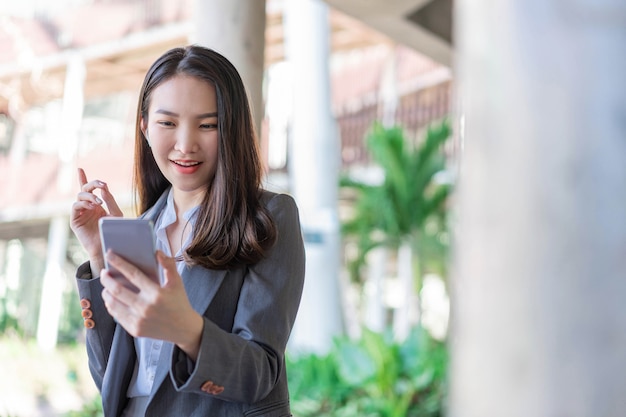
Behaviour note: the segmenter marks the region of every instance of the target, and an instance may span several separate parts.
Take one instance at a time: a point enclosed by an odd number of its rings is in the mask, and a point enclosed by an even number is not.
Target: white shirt
[[[134,340],[137,358],[133,375],[127,393],[128,397],[148,396],[152,389],[162,347],[164,341],[148,338],[139,337]],[[176,213],[174,205],[172,189],[170,189],[165,207],[156,220],[155,225],[156,247],[169,256],[181,256],[183,248],[187,247],[191,239],[193,233],[189,233],[186,240],[177,254],[172,255],[166,231],[167,227],[176,221]],[[183,218],[189,223],[187,227],[191,227],[192,231],[195,221],[198,205],[183,214]],[[185,262],[177,262],[177,267],[178,273],[182,275],[185,266]]]

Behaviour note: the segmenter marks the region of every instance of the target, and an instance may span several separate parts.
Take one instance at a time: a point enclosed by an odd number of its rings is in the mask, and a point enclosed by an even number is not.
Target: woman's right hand
[[[73,203],[71,212],[70,225],[71,228],[83,247],[87,252],[91,262],[92,272],[99,272],[104,266],[99,230],[98,222],[101,217],[110,216],[122,217],[123,214],[114,197],[110,192],[106,183],[99,180],[88,181],[85,173],[82,168],[78,168],[78,176],[80,187],[80,191],[77,196],[77,200]],[[94,192],[95,190],[100,190],[101,199]],[[105,202],[108,213],[103,205]]]

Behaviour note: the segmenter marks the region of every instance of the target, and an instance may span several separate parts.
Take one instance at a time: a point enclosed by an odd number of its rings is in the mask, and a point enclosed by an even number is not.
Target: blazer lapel
[[[182,278],[188,298],[195,311],[202,315],[207,309],[221,285],[227,273],[227,270],[210,270],[197,266],[187,268],[183,271]],[[171,365],[174,347],[173,343],[165,342],[159,356],[159,364],[156,371],[151,397],[153,397],[169,373]]]
[[[207,308],[221,284],[227,272],[226,270],[209,270],[202,267],[194,266],[196,267],[187,267],[184,271],[182,276],[186,292],[191,304],[198,313],[202,315]],[[155,220],[164,207],[167,200],[168,190],[166,190],[153,206],[140,217]]]
[[[183,272],[182,277],[186,292],[190,303],[196,312],[203,315],[222,283],[227,272],[226,270],[211,270],[198,266],[186,268]]]
[[[194,266],[185,268],[182,274],[182,278],[188,299],[196,312],[203,315],[220,287],[227,273],[227,270],[211,270],[198,266]],[[159,361],[151,394],[150,396],[153,397],[163,382],[169,371],[174,347],[172,343],[164,342],[160,355]],[[156,203],[140,217],[149,218],[155,220],[164,207],[167,200],[168,190],[166,190]]]

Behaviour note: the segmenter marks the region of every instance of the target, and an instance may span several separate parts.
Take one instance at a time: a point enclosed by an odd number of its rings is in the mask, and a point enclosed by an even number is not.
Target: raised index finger
[[[78,168],[78,176],[79,184],[81,188],[87,183],[87,178],[84,169],[80,168]]]

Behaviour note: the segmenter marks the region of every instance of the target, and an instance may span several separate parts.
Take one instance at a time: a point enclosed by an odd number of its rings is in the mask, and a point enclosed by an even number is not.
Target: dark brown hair
[[[176,75],[186,75],[196,77],[214,86],[216,92],[219,142],[216,173],[199,208],[192,241],[184,253],[187,262],[215,269],[224,269],[234,265],[249,264],[259,261],[276,240],[276,228],[268,212],[260,202],[262,171],[258,145],[245,87],[235,67],[224,57],[215,51],[201,46],[192,45],[182,48],[175,48],[168,51],[155,61],[148,71],[139,94],[135,138],[134,188],[139,212],[143,213],[152,206],[171,184],[160,171],[141,128],[142,117],[147,121],[151,95],[155,88]]]

